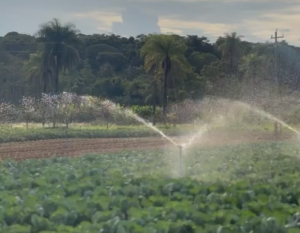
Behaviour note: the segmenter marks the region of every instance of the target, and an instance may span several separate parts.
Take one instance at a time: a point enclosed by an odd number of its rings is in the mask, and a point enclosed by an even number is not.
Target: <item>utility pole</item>
[[[283,36],[278,36],[277,31],[277,29],[276,28],[275,35],[276,36],[271,35],[271,39],[275,39],[275,46],[274,44],[275,50],[275,56],[274,54],[275,60],[275,65],[274,63],[275,69],[275,87],[277,94],[280,94],[280,84],[278,78],[277,60],[277,45],[278,39],[283,38],[284,38],[284,34],[281,35]],[[275,121],[274,124],[274,133],[276,138],[278,138],[279,134],[281,134],[282,130],[282,125],[279,123]]]
[[[284,38],[284,34],[281,34],[283,35],[278,37],[277,30],[276,28],[275,34],[274,38],[273,35],[271,35],[271,39],[275,39],[275,64],[274,63],[275,69],[275,82],[276,88],[277,90],[279,86],[278,77],[277,62],[277,44],[278,40],[276,39]]]

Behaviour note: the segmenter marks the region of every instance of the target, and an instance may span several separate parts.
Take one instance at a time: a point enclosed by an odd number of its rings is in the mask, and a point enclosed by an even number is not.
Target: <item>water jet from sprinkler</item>
[[[182,174],[182,151],[183,145],[181,145],[177,144],[177,146],[179,149],[178,165],[179,167],[179,175],[181,178]]]
[[[183,145],[181,145],[177,144],[177,146],[179,150],[179,155],[181,158],[182,153]]]

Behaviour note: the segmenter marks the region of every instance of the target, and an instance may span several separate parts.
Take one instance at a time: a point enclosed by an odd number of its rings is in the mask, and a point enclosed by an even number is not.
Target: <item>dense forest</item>
[[[169,103],[187,99],[198,99],[204,96],[209,95],[238,99],[249,97],[257,98],[261,93],[268,94],[273,92],[278,83],[280,93],[289,93],[297,91],[300,87],[300,48],[288,45],[285,41],[275,43],[252,43],[242,40],[242,36],[234,32],[219,37],[215,43],[211,43],[204,35],[189,35],[185,36],[158,34],[141,35],[127,38],[112,34],[102,34],[84,35],[77,30],[75,25],[62,23],[55,18],[37,28],[37,32],[34,36],[11,31],[0,39],[0,101],[9,101],[17,103],[25,95],[40,95],[44,93],[59,93],[65,91],[108,98],[123,105],[152,105],[153,101],[164,108]]]

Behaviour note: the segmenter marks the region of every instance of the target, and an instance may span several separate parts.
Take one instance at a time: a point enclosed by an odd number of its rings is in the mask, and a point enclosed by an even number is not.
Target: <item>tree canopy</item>
[[[283,89],[287,91],[297,91],[300,86],[300,48],[289,45],[285,42],[278,42],[276,60],[274,43],[253,43],[244,41],[242,36],[235,32],[221,36],[213,43],[209,41],[205,35],[193,35],[181,36],[177,35],[155,34],[124,37],[113,34],[101,34],[85,35],[79,32],[74,24],[60,22],[57,18],[40,26],[34,36],[15,32],[9,32],[4,36],[0,38],[0,101],[7,101],[18,102],[25,95],[40,95],[44,92],[74,92],[82,95],[87,94],[111,99],[123,105],[142,105],[155,103],[164,108],[171,103],[184,99],[199,99],[206,95],[213,95],[232,98],[241,98],[245,95],[255,96],[259,93],[270,91],[275,84],[275,64],[277,68],[277,76]]]

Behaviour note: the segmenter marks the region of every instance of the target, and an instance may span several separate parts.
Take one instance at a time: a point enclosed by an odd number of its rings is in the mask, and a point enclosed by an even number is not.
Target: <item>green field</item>
[[[113,154],[89,155],[78,158],[55,158],[39,160],[27,160],[20,162],[6,160],[1,162],[0,216],[1,232],[10,233],[99,233],[139,233],[150,232],[169,233],[214,232],[223,233],[228,232],[267,233],[300,232],[299,224],[300,218],[300,187],[299,172],[300,162],[298,158],[300,145],[279,143],[258,144],[215,148],[194,149],[183,152],[184,177],[178,178],[178,151],[125,151]]]
[[[53,128],[48,126],[43,129],[40,124],[30,124],[28,130],[25,126],[25,124],[6,124],[4,125],[0,125],[0,142],[12,142],[29,141],[49,139],[72,138],[117,138],[140,137],[160,136],[160,135],[143,125],[129,125],[125,126],[111,125],[107,130],[106,126],[96,125],[71,125],[68,129],[63,126]],[[174,127],[171,125],[157,125],[156,127],[164,132],[167,136],[178,136],[186,134],[196,133],[204,125],[198,124],[195,125],[191,124],[181,124]],[[224,126],[212,125],[211,128],[215,130],[228,130],[232,131],[237,130],[251,130],[259,132],[268,132],[272,133],[273,126],[270,122],[269,124],[259,125],[234,125]],[[283,127],[283,130],[290,133],[291,132]]]
[[[69,128],[62,127],[58,127],[54,128],[50,127],[43,128],[38,125],[33,125],[27,129],[23,126],[6,126],[0,127],[0,142],[10,142],[29,141],[49,139],[72,138],[115,138],[138,137],[142,137],[157,136],[158,134],[144,126],[112,126],[108,129],[104,126],[90,126],[86,125],[82,126],[73,126]],[[175,128],[166,126],[159,127],[160,128],[169,135],[179,135],[185,132],[189,132],[190,126],[180,126]]]

